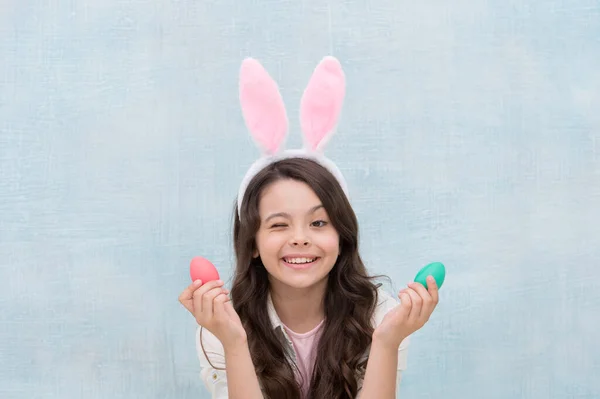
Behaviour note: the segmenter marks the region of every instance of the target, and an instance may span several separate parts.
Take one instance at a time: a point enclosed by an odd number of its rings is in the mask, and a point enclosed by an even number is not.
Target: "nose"
[[[293,240],[291,243],[292,246],[297,247],[305,247],[309,246],[310,242],[308,240],[304,239],[305,240]]]
[[[306,247],[310,245],[310,240],[309,238],[302,229],[297,229],[294,234],[291,238],[290,241],[290,245],[294,247]]]

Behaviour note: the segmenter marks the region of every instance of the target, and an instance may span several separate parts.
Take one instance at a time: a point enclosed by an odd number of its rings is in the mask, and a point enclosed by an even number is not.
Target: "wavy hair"
[[[339,234],[340,254],[329,275],[324,301],[325,322],[319,343],[309,391],[309,398],[314,399],[328,398],[337,399],[355,398],[359,388],[359,382],[364,376],[368,351],[371,343],[373,330],[371,319],[377,303],[377,291],[379,284],[373,283],[374,277],[369,276],[358,252],[358,224],[356,216],[338,181],[328,170],[312,160],[300,158],[291,158],[278,161],[261,170],[251,181],[244,196],[240,214],[235,209],[233,238],[236,258],[236,267],[231,292],[232,303],[242,322],[247,334],[250,352],[263,393],[268,399],[301,399],[300,386],[295,377],[293,363],[284,349],[282,331],[273,329],[267,310],[269,287],[268,274],[260,259],[253,257],[256,246],[255,236],[260,226],[259,203],[263,189],[279,180],[290,179],[307,184],[322,202],[333,226]]]

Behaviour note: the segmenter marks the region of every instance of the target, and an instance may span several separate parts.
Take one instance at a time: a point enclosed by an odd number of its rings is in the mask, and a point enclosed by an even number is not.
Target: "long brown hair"
[[[318,346],[314,369],[310,384],[309,397],[316,399],[326,398],[331,399],[354,398],[358,390],[359,378],[363,378],[366,366],[366,354],[370,347],[373,331],[371,320],[377,301],[377,286],[368,274],[358,252],[358,224],[356,216],[347,198],[338,182],[328,170],[312,160],[300,158],[291,158],[275,162],[259,172],[250,182],[243,199],[240,218],[235,210],[234,233],[234,246],[237,264],[231,291],[231,300],[247,332],[249,348],[259,381],[266,397],[270,399],[301,399],[300,389],[288,354],[284,349],[281,332],[273,329],[267,311],[267,301],[269,289],[268,274],[260,259],[252,257],[256,247],[255,236],[260,226],[259,205],[262,191],[269,185],[281,179],[293,179],[307,184],[322,202],[333,226],[339,234],[340,254],[333,268],[329,273],[328,284],[324,300],[325,322]]]

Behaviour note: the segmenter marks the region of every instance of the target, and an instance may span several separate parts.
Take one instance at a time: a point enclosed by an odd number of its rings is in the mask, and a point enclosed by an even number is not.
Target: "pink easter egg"
[[[193,258],[190,264],[190,274],[192,281],[201,280],[203,284],[215,280],[219,280],[219,275],[217,270],[211,262],[204,258],[198,256]]]

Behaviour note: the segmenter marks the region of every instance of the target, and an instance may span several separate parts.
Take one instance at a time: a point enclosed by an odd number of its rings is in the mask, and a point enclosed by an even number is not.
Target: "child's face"
[[[309,186],[304,183],[293,180],[280,180],[268,186],[263,192],[259,205],[261,224],[256,236],[257,250],[255,256],[259,255],[270,276],[271,284],[280,288],[308,288],[324,281],[336,262],[339,252],[339,235],[332,225],[328,216],[319,199]]]

